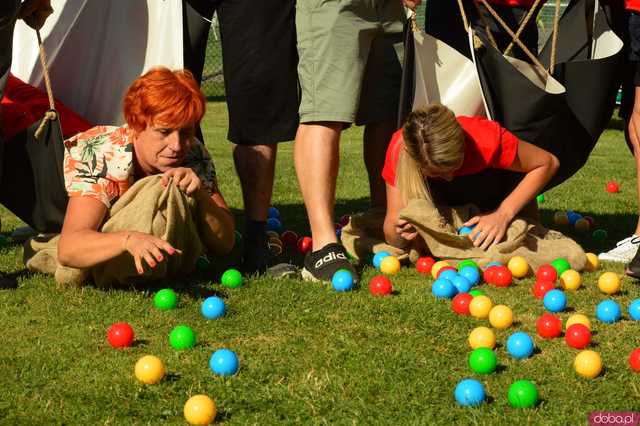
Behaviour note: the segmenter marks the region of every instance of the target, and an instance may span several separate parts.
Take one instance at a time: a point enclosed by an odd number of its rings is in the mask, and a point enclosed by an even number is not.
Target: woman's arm
[[[200,233],[208,252],[216,254],[227,254],[233,249],[235,242],[235,222],[233,216],[226,203],[223,197],[219,192],[215,192],[211,195],[204,189],[197,191],[196,198],[198,201],[198,226],[200,230],[206,229],[208,231]]]
[[[404,220],[399,219],[399,213],[405,206],[402,199],[400,190],[393,186],[386,184],[387,206],[383,229],[386,242],[391,245],[399,248],[403,248],[410,244],[417,236],[417,232],[411,224]]]

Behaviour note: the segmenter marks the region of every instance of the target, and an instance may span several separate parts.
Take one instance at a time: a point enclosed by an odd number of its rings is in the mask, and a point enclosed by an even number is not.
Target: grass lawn
[[[182,283],[164,283],[180,291],[179,309],[161,312],[153,308],[152,294],[160,287],[103,291],[90,286],[79,289],[57,289],[53,278],[25,273],[21,261],[21,246],[11,244],[0,253],[0,269],[16,277],[16,287],[0,289],[0,323],[4,324],[0,347],[0,424],[150,424],[185,424],[181,409],[189,396],[202,392],[214,398],[219,410],[217,421],[232,424],[323,423],[354,424],[586,424],[589,412],[597,410],[640,411],[640,377],[627,367],[627,355],[640,344],[639,327],[625,313],[629,302],[640,296],[640,286],[624,278],[622,293],[614,297],[625,310],[623,321],[610,326],[595,321],[595,304],[605,298],[595,287],[599,272],[583,274],[584,288],[568,294],[570,311],[560,314],[564,320],[573,312],[587,313],[594,326],[592,349],[601,353],[606,371],[593,381],[576,376],[571,364],[577,351],[566,346],[562,340],[544,341],[535,335],[535,319],[544,312],[541,302],[531,295],[532,278],[521,280],[507,289],[481,286],[494,302],[512,307],[517,323],[508,330],[497,331],[499,372],[477,378],[467,366],[469,330],[489,323],[453,314],[448,302],[432,298],[429,279],[419,276],[413,268],[404,268],[392,281],[397,292],[393,297],[373,298],[365,286],[349,293],[336,293],[327,286],[297,281],[254,280],[233,291],[215,284],[213,276]],[[570,209],[594,217],[599,226],[607,230],[610,238],[599,246],[587,235],[576,237],[588,251],[600,251],[634,230],[636,218],[635,166],[624,143],[619,121],[614,120],[600,141],[587,165],[569,181],[547,193],[542,213],[547,225],[555,210]],[[351,128],[343,134],[336,217],[366,208],[368,187],[361,157],[361,128]],[[210,103],[204,126],[207,143],[215,159],[222,191],[233,209],[242,209],[241,196],[231,157],[230,146],[225,140],[227,117],[224,103]],[[306,233],[306,215],[294,174],[291,144],[283,144],[279,155],[273,204],[279,208],[287,228]],[[472,376],[484,382],[489,402],[475,409],[457,407],[452,394],[457,381]],[[134,363],[144,354],[153,354],[164,360],[169,375],[158,385],[142,386],[133,377]],[[541,400],[535,409],[511,409],[506,396],[509,384],[524,377],[537,383]],[[207,358],[221,346],[234,350],[241,360],[238,375],[223,379],[210,372]],[[533,334],[537,350],[532,358],[520,361],[509,358],[505,349],[506,337],[517,329]],[[112,350],[104,338],[110,323],[128,321],[136,331],[136,345],[126,350]],[[168,333],[177,324],[187,324],[197,332],[198,344],[194,349],[177,352],[168,345]],[[227,300],[227,316],[218,320],[207,320],[198,313],[203,298],[216,293]],[[4,209],[1,215],[5,235],[21,224]],[[610,178],[621,182],[621,193],[612,196],[603,189]],[[602,268],[622,274],[622,266],[609,264]],[[376,273],[368,267],[363,277],[364,284]]]

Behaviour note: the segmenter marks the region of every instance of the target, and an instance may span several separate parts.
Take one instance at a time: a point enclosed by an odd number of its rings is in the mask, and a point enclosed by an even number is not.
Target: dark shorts
[[[619,115],[626,120],[629,118],[633,109],[635,98],[635,90],[636,86],[640,86],[640,14],[634,12],[630,12],[625,14],[624,18],[619,25],[621,30],[615,32],[623,39],[625,46],[625,50],[624,54],[625,58],[624,73],[622,84],[622,94]]]
[[[222,48],[224,83],[229,116],[228,139],[235,144],[248,145],[273,144],[294,139],[298,124],[299,89],[297,74],[297,56],[294,0],[189,0],[189,5],[209,20],[217,10]],[[200,16],[193,18],[193,26],[202,25],[203,20]],[[203,60],[194,67],[202,74]],[[185,65],[189,62],[185,57]]]

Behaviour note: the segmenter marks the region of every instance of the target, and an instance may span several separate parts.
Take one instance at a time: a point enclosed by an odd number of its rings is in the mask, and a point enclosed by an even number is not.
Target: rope
[[[40,123],[34,134],[37,140],[39,139],[48,121],[53,121],[57,119],[57,114],[55,110],[55,102],[50,81],[44,48],[39,30],[36,30],[37,39],[39,47],[39,56],[43,72],[44,80],[49,102],[50,110],[46,112],[44,117]]]
[[[515,34],[516,37],[519,38],[521,34],[525,29],[534,13],[537,9],[541,1],[542,0],[535,0],[534,4],[532,5],[527,14],[521,22],[518,29]],[[503,53],[507,56],[511,51],[515,42],[512,40]]]
[[[491,30],[488,23],[480,9],[477,0],[473,0],[473,3],[476,9],[477,13],[481,20],[485,28],[485,32],[488,38],[491,45],[497,50],[498,50],[497,43],[494,38]]]
[[[560,6],[560,0],[556,0],[553,26],[551,56],[549,70],[550,74],[553,74],[555,66],[556,61],[557,47],[557,43],[559,26]]]
[[[463,24],[465,30],[468,34],[469,24],[464,7],[462,0],[457,0]]]

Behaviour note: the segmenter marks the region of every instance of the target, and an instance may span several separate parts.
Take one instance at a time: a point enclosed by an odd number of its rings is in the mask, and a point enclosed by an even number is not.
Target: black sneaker
[[[638,279],[640,279],[640,251],[639,249],[628,265],[625,271],[625,274],[631,277]]]
[[[247,244],[245,250],[243,257],[242,271],[245,275],[254,276],[266,275],[272,278],[294,278],[298,276],[299,272],[297,267],[289,263],[282,262],[270,250],[265,240],[260,243],[256,242]]]
[[[331,282],[334,273],[340,269],[347,269],[352,275],[355,283],[358,281],[358,276],[353,266],[349,261],[343,246],[337,243],[329,243],[321,249],[317,251],[308,253],[305,258],[304,263],[304,267],[302,271],[302,278],[311,281],[322,281]]]

